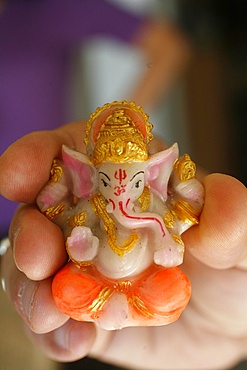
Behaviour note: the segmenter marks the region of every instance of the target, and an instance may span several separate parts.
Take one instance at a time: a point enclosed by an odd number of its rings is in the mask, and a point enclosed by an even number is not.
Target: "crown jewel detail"
[[[141,107],[137,106],[132,102],[121,101],[123,102],[114,102],[110,104],[105,104],[102,108],[98,108],[91,116],[87,124],[86,137],[85,142],[87,146],[87,153],[95,166],[107,162],[121,163],[130,162],[142,162],[148,160],[148,152],[147,147],[152,138],[151,130],[152,126],[148,120],[148,115],[144,113]]]

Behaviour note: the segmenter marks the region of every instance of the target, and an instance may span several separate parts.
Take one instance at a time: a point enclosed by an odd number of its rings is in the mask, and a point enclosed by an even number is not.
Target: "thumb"
[[[245,186],[235,178],[226,175],[216,174],[205,176],[203,182],[205,189],[205,204],[200,219],[200,224],[191,228],[183,234],[183,239],[187,248],[193,256],[205,264],[215,268],[228,268],[237,265],[246,252],[247,230],[247,219],[246,215],[247,203],[247,191]]]

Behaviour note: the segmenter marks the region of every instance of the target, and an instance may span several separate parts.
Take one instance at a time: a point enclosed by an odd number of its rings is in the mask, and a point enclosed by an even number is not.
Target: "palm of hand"
[[[143,369],[218,369],[229,368],[238,362],[241,358],[246,356],[247,324],[247,295],[246,291],[247,277],[246,270],[241,267],[232,267],[228,269],[213,268],[200,262],[188,252],[183,265],[183,269],[190,278],[192,285],[192,294],[191,301],[179,320],[175,323],[165,327],[151,328],[128,329],[123,333],[117,332],[113,334],[113,340],[110,348],[104,354],[103,358],[108,360],[108,356],[116,363],[121,359],[121,364],[128,365],[125,354],[133,348],[135,349],[135,356],[131,365],[139,369],[141,357]],[[125,342],[125,348],[119,345]]]

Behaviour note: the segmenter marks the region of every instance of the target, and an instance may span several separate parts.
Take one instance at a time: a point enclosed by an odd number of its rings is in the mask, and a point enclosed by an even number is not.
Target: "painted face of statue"
[[[112,207],[112,211],[114,211],[118,205],[121,200],[126,208],[130,206],[139,198],[143,191],[145,183],[144,163],[120,164],[110,163],[106,163],[98,168],[99,184],[99,191],[109,203],[109,211]]]

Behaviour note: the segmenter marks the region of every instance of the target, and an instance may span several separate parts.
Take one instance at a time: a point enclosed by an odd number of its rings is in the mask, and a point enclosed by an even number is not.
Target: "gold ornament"
[[[121,245],[117,245],[117,240],[115,222],[109,215],[106,210],[106,205],[101,195],[102,194],[97,194],[92,197],[91,201],[92,203],[92,207],[97,215],[103,220],[104,224],[104,228],[106,232],[107,236],[107,240],[111,248],[118,256],[123,257],[126,253],[130,251],[135,247],[136,243],[139,239],[138,234],[132,233],[126,241]]]
[[[148,309],[142,299],[137,295],[132,295],[128,300],[129,303],[138,311],[144,316],[147,317],[152,317],[156,315],[154,314],[152,314]]]
[[[107,162],[121,163],[132,162],[142,162],[148,160],[148,152],[147,147],[153,137],[151,133],[152,126],[148,120],[148,115],[144,113],[141,107],[136,105],[132,102],[121,101],[123,102],[114,102],[110,104],[105,104],[102,108],[98,108],[95,113],[92,113],[87,124],[85,142],[87,146],[87,151],[88,155],[95,166]]]
[[[70,226],[75,227],[79,226],[83,226],[86,220],[86,212],[82,211],[84,212],[80,212],[80,213],[73,216],[69,218],[68,223]]]
[[[167,229],[173,229],[175,225],[175,221],[174,216],[171,211],[167,211],[167,212],[163,218],[163,220]]]
[[[195,211],[193,207],[187,202],[181,199],[175,203],[174,208],[172,212],[177,218],[180,222],[183,222],[191,226],[197,224],[199,224],[199,213]]]
[[[139,198],[138,199],[139,204],[140,204],[142,212],[143,211],[145,211],[149,208],[150,204],[150,194],[149,187],[147,186],[145,186],[143,192]]]
[[[64,212],[65,206],[64,204],[59,204],[61,205],[55,206],[50,207],[45,211],[43,213],[49,220],[53,220],[56,217],[60,215]]]
[[[129,294],[132,287],[132,282],[130,281],[117,281],[116,285],[115,283],[114,285],[114,289],[116,292],[120,292],[125,294]]]
[[[103,288],[96,299],[94,300],[89,308],[89,310],[90,308],[92,313],[97,313],[97,312],[102,310],[105,304],[110,298],[114,292],[111,288],[107,287],[106,287],[104,288]],[[97,317],[96,315],[95,318]]]
[[[196,172],[196,166],[194,162],[193,162],[188,154],[185,154],[181,159],[177,159],[174,164],[174,168],[176,169],[178,177],[179,177],[180,181],[185,182],[193,178],[195,178]]]
[[[53,182],[55,183],[59,181],[62,176],[63,172],[62,167],[59,165],[58,164],[56,160],[54,160],[52,164],[52,166],[50,172],[50,178],[49,182]]]

